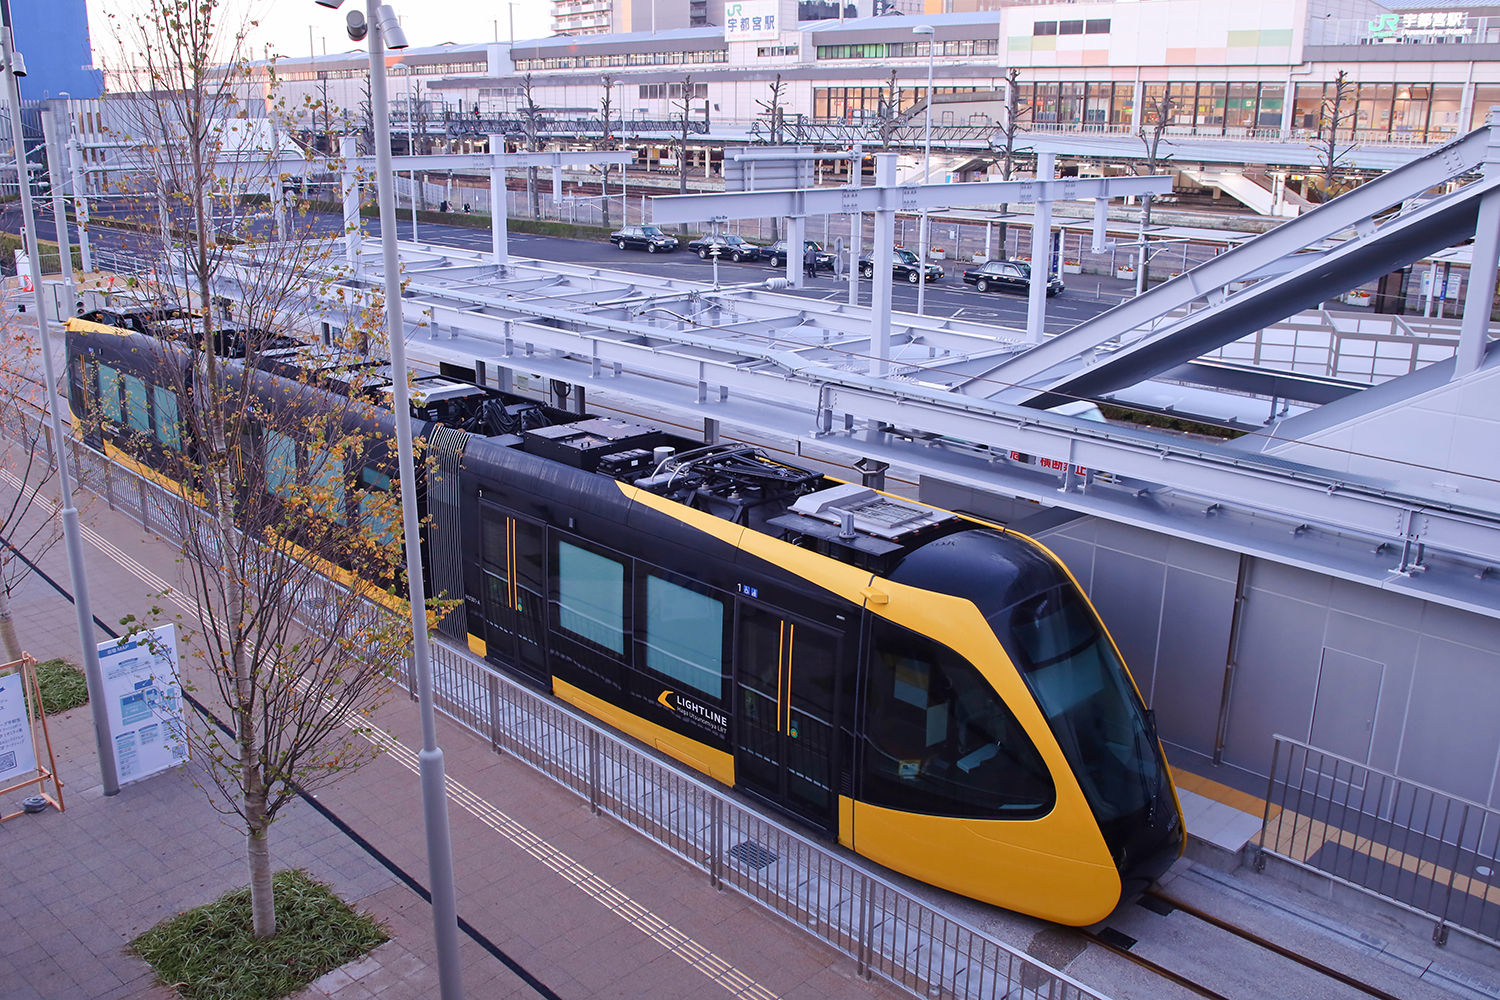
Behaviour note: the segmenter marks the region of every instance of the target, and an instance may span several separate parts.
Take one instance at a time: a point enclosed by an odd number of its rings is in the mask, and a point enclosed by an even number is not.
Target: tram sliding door
[[[736,750],[736,781],[829,830],[836,829],[836,797],[832,791],[836,723],[834,706],[838,637],[789,615],[742,599],[738,604],[736,667],[738,734]]]
[[[514,517],[485,502],[481,507],[482,563],[484,578],[484,629],[488,654],[541,680],[547,676],[543,644],[545,615],[544,530],[541,525]]]

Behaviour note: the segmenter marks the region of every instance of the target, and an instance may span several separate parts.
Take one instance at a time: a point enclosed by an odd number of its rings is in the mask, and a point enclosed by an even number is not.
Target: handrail
[[[1433,939],[1442,945],[1451,930],[1500,946],[1500,874],[1500,811],[1277,733],[1274,740],[1261,832],[1256,845],[1255,868],[1263,871],[1267,857],[1275,857],[1413,913],[1435,920]]]

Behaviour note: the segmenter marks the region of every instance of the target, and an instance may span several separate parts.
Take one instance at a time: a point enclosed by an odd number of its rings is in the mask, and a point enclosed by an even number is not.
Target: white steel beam
[[[1009,361],[992,374],[1009,384],[1025,384],[1048,370],[1153,321],[1299,251],[1364,222],[1377,213],[1480,167],[1488,149],[1488,128],[1477,130],[1340,196],[1252,240],[1248,240],[1144,294],[1130,300]]]
[[[1457,348],[1453,378],[1459,379],[1477,370],[1482,363],[1489,339],[1490,319],[1494,303],[1497,278],[1500,274],[1500,190],[1493,190],[1482,196],[1477,220],[1459,344]],[[1488,143],[1486,147],[1483,168],[1486,180],[1500,175],[1500,108],[1491,107],[1488,120]]]

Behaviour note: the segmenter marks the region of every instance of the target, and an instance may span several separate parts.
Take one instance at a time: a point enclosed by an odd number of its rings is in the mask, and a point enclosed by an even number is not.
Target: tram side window
[[[264,430],[263,435],[264,465],[266,487],[269,492],[280,495],[287,495],[295,483],[297,474],[296,455],[296,442],[291,438],[276,431]]]
[[[678,681],[715,700],[723,700],[725,680],[725,610],[723,602],[717,598],[674,583],[655,575],[646,576],[645,663],[650,669]]]
[[[152,434],[148,405],[148,396],[146,384],[136,376],[124,374],[122,378],[125,391],[125,408],[130,429],[141,434]]]
[[[399,512],[389,496],[379,495],[391,491],[391,478],[377,469],[366,467],[362,471],[362,481],[368,491],[360,497],[359,514],[361,524],[375,542],[380,545],[396,544],[399,540],[397,533]]]
[[[343,460],[326,451],[320,451],[309,455],[310,484],[314,492],[313,496],[334,520],[342,523],[347,520],[346,507],[345,468]]]
[[[181,450],[181,442],[177,394],[159,386],[152,386],[152,397],[156,435],[161,444],[173,450]]]
[[[105,421],[118,425],[124,420],[120,395],[120,374],[116,368],[100,363],[98,367],[99,389],[99,398],[101,406],[101,416]]]
[[[1049,811],[1055,799],[1054,786],[1044,761],[1018,721],[977,669],[954,651],[922,635],[880,619],[873,620],[867,678],[863,797],[873,804],[933,814],[995,819],[1031,818]]]
[[[558,541],[558,624],[560,628],[619,655],[625,650],[624,616],[626,567],[620,562],[564,541]]]

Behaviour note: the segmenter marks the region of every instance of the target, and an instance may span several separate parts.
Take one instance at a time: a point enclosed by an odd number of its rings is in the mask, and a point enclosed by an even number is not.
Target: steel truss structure
[[[402,246],[403,274],[407,280],[408,352],[415,363],[468,369],[481,383],[510,387],[517,372],[577,385],[574,400],[607,396],[728,434],[778,441],[789,451],[851,464],[862,457],[885,461],[906,472],[1101,517],[1500,618],[1500,501],[1435,489],[1415,476],[1396,481],[1338,472],[1245,449],[1059,415],[1042,406],[1172,369],[1244,331],[1268,326],[1300,310],[1305,293],[1287,291],[1321,280],[1323,297],[1424,254],[1438,239],[1456,243],[1478,228],[1475,270],[1454,377],[1500,361],[1484,354],[1500,224],[1500,153],[1484,128],[1039,346],[1027,345],[1025,332],[956,319],[891,315],[888,354],[876,343],[882,325],[870,309],[780,294],[758,283],[723,288],[590,266],[496,259],[489,253]],[[306,301],[307,315],[335,323],[367,295],[381,267],[368,244],[358,252],[360,281],[330,269],[336,294]],[[1483,176],[1448,196],[1407,203],[1445,180],[1477,172]],[[1327,253],[1301,254],[1304,246],[1344,232],[1352,236]],[[257,265],[247,257],[226,287],[253,280]]]

